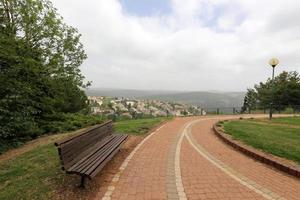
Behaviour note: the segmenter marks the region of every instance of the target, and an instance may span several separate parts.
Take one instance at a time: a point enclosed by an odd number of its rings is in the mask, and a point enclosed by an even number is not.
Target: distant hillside
[[[146,90],[140,90],[122,89],[101,89],[95,88],[86,90],[86,94],[90,96],[102,96],[117,97],[136,98],[148,96],[157,95],[163,95],[177,93],[177,91],[164,91]]]
[[[238,107],[242,106],[243,100],[245,93],[243,92],[225,92],[221,93],[213,92],[188,92],[184,93],[168,94],[162,95],[158,95],[146,96],[142,98],[153,99],[157,99],[167,101],[173,101],[185,103],[193,105],[198,105],[204,108],[228,107]]]
[[[238,107],[242,106],[244,96],[246,92],[220,92],[216,91],[210,92],[199,92],[165,91],[161,91],[133,90],[111,89],[90,89],[86,91],[87,95],[94,96],[103,96],[120,97],[124,97],[142,99],[160,100],[167,101],[171,101],[194,105],[198,105],[204,108],[229,107]]]

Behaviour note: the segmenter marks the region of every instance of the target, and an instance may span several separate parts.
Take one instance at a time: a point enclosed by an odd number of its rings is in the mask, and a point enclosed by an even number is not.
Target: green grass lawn
[[[285,118],[278,118],[274,119],[270,122],[263,120],[249,120],[229,121],[223,123],[224,129],[226,133],[232,135],[234,139],[240,140],[246,144],[258,149],[260,149],[268,153],[291,160],[295,161],[300,164],[300,128],[285,126],[288,125],[299,125],[300,117],[287,117]],[[275,123],[286,124],[281,126]],[[256,123],[261,121],[265,124]]]
[[[49,144],[44,146],[39,147],[20,156],[12,160],[0,162],[0,199],[6,200],[15,199],[51,199],[52,193],[57,185],[61,182],[64,176],[63,172],[60,168],[60,165],[57,154],[57,151],[53,144]]]
[[[150,119],[145,119],[129,120],[117,122],[113,125],[115,125],[115,132],[119,133],[123,133],[135,135],[140,135],[146,133],[154,126],[164,121],[171,119],[172,118],[148,118]]]
[[[0,199],[3,200],[22,199],[27,200],[31,200],[38,199],[36,200],[51,199],[56,189],[61,183],[62,185],[63,179],[67,177],[63,171],[61,170],[56,147],[52,143],[40,146],[11,160],[2,162],[0,160]],[[115,128],[117,132],[138,135],[146,133],[149,129],[163,121],[170,119],[171,118],[154,118],[150,119],[144,119],[123,121],[115,123]]]
[[[274,118],[270,121],[268,122],[271,123],[276,123],[289,125],[293,125],[300,126],[300,117],[286,117],[282,118]]]

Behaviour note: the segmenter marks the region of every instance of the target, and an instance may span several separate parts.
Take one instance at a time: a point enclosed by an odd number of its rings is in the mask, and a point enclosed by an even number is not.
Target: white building
[[[98,107],[91,107],[91,110],[92,114],[97,114],[101,113],[101,109]]]
[[[132,108],[136,103],[133,101],[126,101],[126,105],[129,106],[129,104]]]

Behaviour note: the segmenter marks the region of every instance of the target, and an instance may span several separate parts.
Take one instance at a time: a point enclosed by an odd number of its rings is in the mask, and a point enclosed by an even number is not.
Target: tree
[[[243,102],[242,112],[245,112],[247,110],[254,110],[256,108],[257,104],[257,94],[255,90],[253,89],[247,89],[247,92],[244,98],[244,104]]]
[[[81,89],[89,85],[89,83],[84,84],[84,78],[81,73],[79,67],[87,57],[80,42],[80,35],[76,29],[65,24],[49,0],[0,0],[0,110],[0,140],[12,140],[16,138],[34,137],[41,134],[40,123],[46,121],[57,113],[77,112],[87,107],[87,99],[85,94]]]
[[[189,115],[187,114],[189,113],[185,110],[181,111],[181,114],[185,116]]]
[[[272,80],[268,79],[265,83],[261,82],[255,85],[253,90],[249,88],[244,99],[244,104],[242,110],[244,111],[248,109],[254,109],[258,107],[269,107],[270,103],[273,102],[275,108],[279,110],[296,105],[300,105],[300,77],[299,73],[295,71],[289,72],[284,71],[274,78],[274,96],[272,93]]]
[[[288,106],[299,105],[300,103],[300,77],[298,73],[299,72],[294,71],[290,72],[285,72],[285,71],[275,77],[274,82],[274,89],[273,102],[275,106]],[[272,97],[272,81],[273,80],[269,79],[264,83],[259,83],[261,84],[255,86],[255,88],[258,94],[258,99],[260,104],[263,105],[268,105],[271,103]]]

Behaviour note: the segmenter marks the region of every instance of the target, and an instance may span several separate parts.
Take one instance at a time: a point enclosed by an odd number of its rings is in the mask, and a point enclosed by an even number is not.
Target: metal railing
[[[222,114],[243,114],[241,113],[248,114],[268,114],[270,110],[269,111],[269,106],[259,106],[255,108],[251,109],[247,109],[242,112],[242,107],[235,106],[237,107],[217,107],[203,108],[204,111],[205,109],[206,114],[213,114],[217,115]],[[300,114],[300,105],[273,105],[273,114]]]

